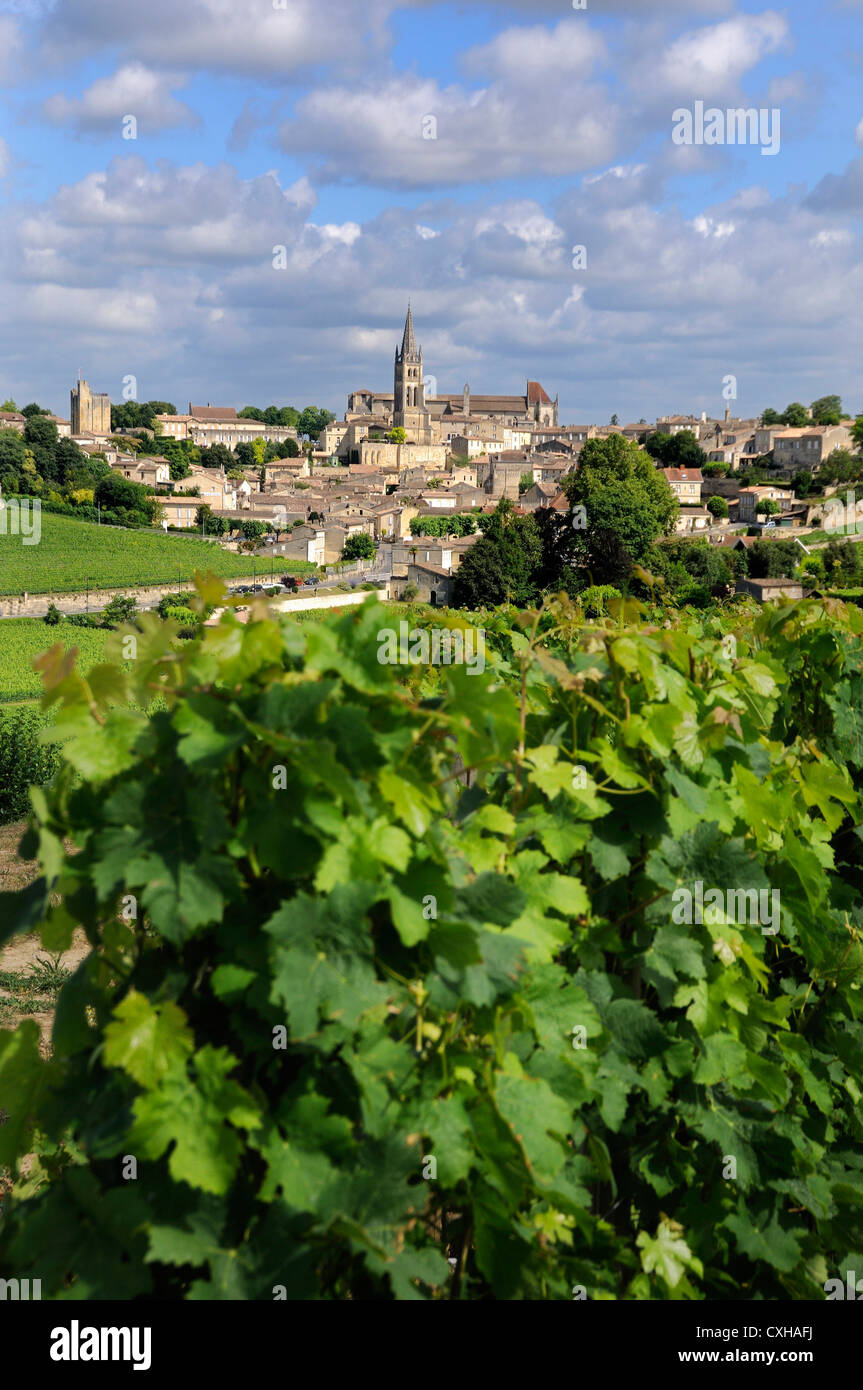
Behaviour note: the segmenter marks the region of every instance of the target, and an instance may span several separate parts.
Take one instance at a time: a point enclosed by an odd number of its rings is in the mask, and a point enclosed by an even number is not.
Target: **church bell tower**
[[[430,415],[425,403],[422,347],[416,345],[411,306],[409,302],[401,348],[396,347],[394,374],[394,407],[393,424],[404,428],[410,442],[427,443],[431,442]]]

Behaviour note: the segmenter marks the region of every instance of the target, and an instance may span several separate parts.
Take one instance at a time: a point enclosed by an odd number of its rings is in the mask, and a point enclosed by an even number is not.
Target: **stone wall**
[[[0,595],[0,617],[44,617],[52,601],[63,614],[83,613],[88,609],[88,597],[86,591],[70,593],[8,596]],[[91,589],[89,593],[89,609],[91,613],[101,611],[115,595],[127,595],[136,597],[139,609],[156,605],[165,594],[185,591],[194,592],[194,586],[186,582],[175,584],[137,588],[129,586],[102,590]],[[234,583],[250,583],[250,578],[239,577]]]

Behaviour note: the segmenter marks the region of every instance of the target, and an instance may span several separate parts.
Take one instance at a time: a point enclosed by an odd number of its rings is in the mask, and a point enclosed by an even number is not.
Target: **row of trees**
[[[332,412],[317,406],[307,406],[301,412],[293,407],[277,407],[272,405],[262,409],[254,406],[246,406],[237,413],[240,418],[254,419],[266,424],[275,426],[280,425],[293,429],[302,437],[316,440],[324,428],[335,418]]]
[[[134,429],[139,428],[153,430],[158,433],[161,427],[156,418],[159,414],[174,415],[178,413],[175,405],[170,402],[156,400],[145,402],[131,400],[111,405],[111,429]]]
[[[781,413],[772,408],[765,409],[760,420],[764,426],[782,424],[788,427],[800,428],[809,424],[826,425],[839,424],[842,418],[842,408],[840,395],[832,394],[817,399],[810,404],[809,411],[801,402],[792,402]]]
[[[411,518],[410,530],[413,535],[420,537],[434,537],[443,539],[450,537],[460,538],[474,534],[477,528],[477,519],[482,526],[482,518],[463,513],[457,513],[444,516],[423,516]]]

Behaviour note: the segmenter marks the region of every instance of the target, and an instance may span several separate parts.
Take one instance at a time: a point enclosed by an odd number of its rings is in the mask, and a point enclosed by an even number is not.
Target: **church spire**
[[[402,357],[408,356],[412,357],[416,357],[416,347],[412,315],[411,304],[409,299],[407,315],[402,344]]]

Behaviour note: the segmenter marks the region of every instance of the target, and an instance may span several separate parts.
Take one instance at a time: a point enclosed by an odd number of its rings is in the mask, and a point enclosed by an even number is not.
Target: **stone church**
[[[409,303],[401,347],[395,350],[394,385],[392,395],[361,389],[349,394],[345,419],[349,425],[368,425],[382,429],[403,426],[410,442],[434,446],[446,442],[472,424],[486,422],[514,428],[556,427],[559,423],[557,396],[553,402],[539,382],[528,379],[524,396],[474,395],[466,383],[461,394],[426,397],[422,347],[417,345],[411,307]]]

